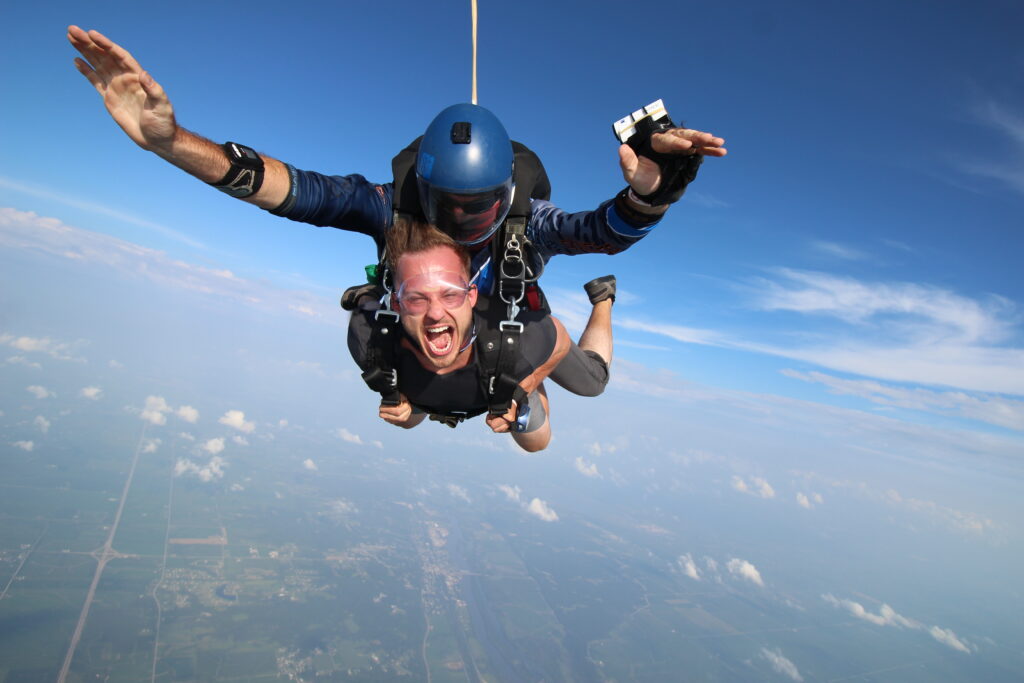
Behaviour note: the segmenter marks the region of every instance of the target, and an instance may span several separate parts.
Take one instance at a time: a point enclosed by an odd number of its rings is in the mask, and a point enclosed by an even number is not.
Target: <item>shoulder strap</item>
[[[371,335],[367,345],[366,364],[369,368],[360,375],[370,389],[381,394],[383,405],[395,406],[400,403],[398,384],[397,357],[397,348],[400,341],[399,314],[391,310],[381,309],[374,312]]]

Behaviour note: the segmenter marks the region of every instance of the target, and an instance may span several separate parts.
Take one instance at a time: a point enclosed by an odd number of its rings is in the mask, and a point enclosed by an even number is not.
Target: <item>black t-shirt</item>
[[[483,333],[488,329],[494,330],[505,315],[497,306],[492,313],[487,313],[485,297],[481,297],[479,306],[474,311],[474,323],[480,337],[467,352],[475,355],[465,367],[443,375],[439,375],[423,367],[412,352],[403,346],[399,346],[398,361],[399,389],[413,405],[432,413],[464,412],[474,414],[486,411],[487,403],[481,384],[480,373],[476,360],[478,352],[477,345],[490,339],[497,340],[496,336]],[[525,311],[518,318],[524,325],[515,374],[517,381],[522,381],[547,360],[555,349],[556,331],[550,316]],[[352,357],[362,369],[366,370],[366,347],[372,331],[374,309],[359,308],[353,312],[349,325],[348,344]],[[409,339],[411,344],[416,345],[415,340]]]

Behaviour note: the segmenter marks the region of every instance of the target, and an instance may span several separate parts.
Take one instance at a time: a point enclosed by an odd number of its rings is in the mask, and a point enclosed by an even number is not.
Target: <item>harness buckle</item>
[[[391,318],[391,323],[396,323],[400,320],[400,316],[397,312],[387,309],[377,309],[374,314],[374,319],[379,321],[381,317],[386,317]]]
[[[510,331],[522,332],[524,328],[524,324],[520,322],[512,320],[506,320],[499,323],[499,330],[503,332]]]

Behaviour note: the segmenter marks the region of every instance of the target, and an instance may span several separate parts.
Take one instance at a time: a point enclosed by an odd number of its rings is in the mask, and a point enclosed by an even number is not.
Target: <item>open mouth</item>
[[[427,348],[432,355],[437,356],[443,356],[449,353],[453,347],[454,343],[454,328],[450,325],[440,325],[431,327],[425,329],[425,339]]]

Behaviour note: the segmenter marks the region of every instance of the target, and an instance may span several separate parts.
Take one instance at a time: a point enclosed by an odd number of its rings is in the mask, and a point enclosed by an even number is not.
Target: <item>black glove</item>
[[[654,150],[652,146],[653,134],[664,132],[676,127],[667,115],[655,122],[649,117],[642,119],[636,123],[636,133],[627,140],[626,144],[630,146],[638,156],[645,157],[660,165],[661,181],[656,190],[646,195],[636,195],[642,200],[654,206],[660,206],[674,203],[680,199],[689,183],[693,181],[703,160],[703,156],[699,154],[684,155],[661,153]]]

